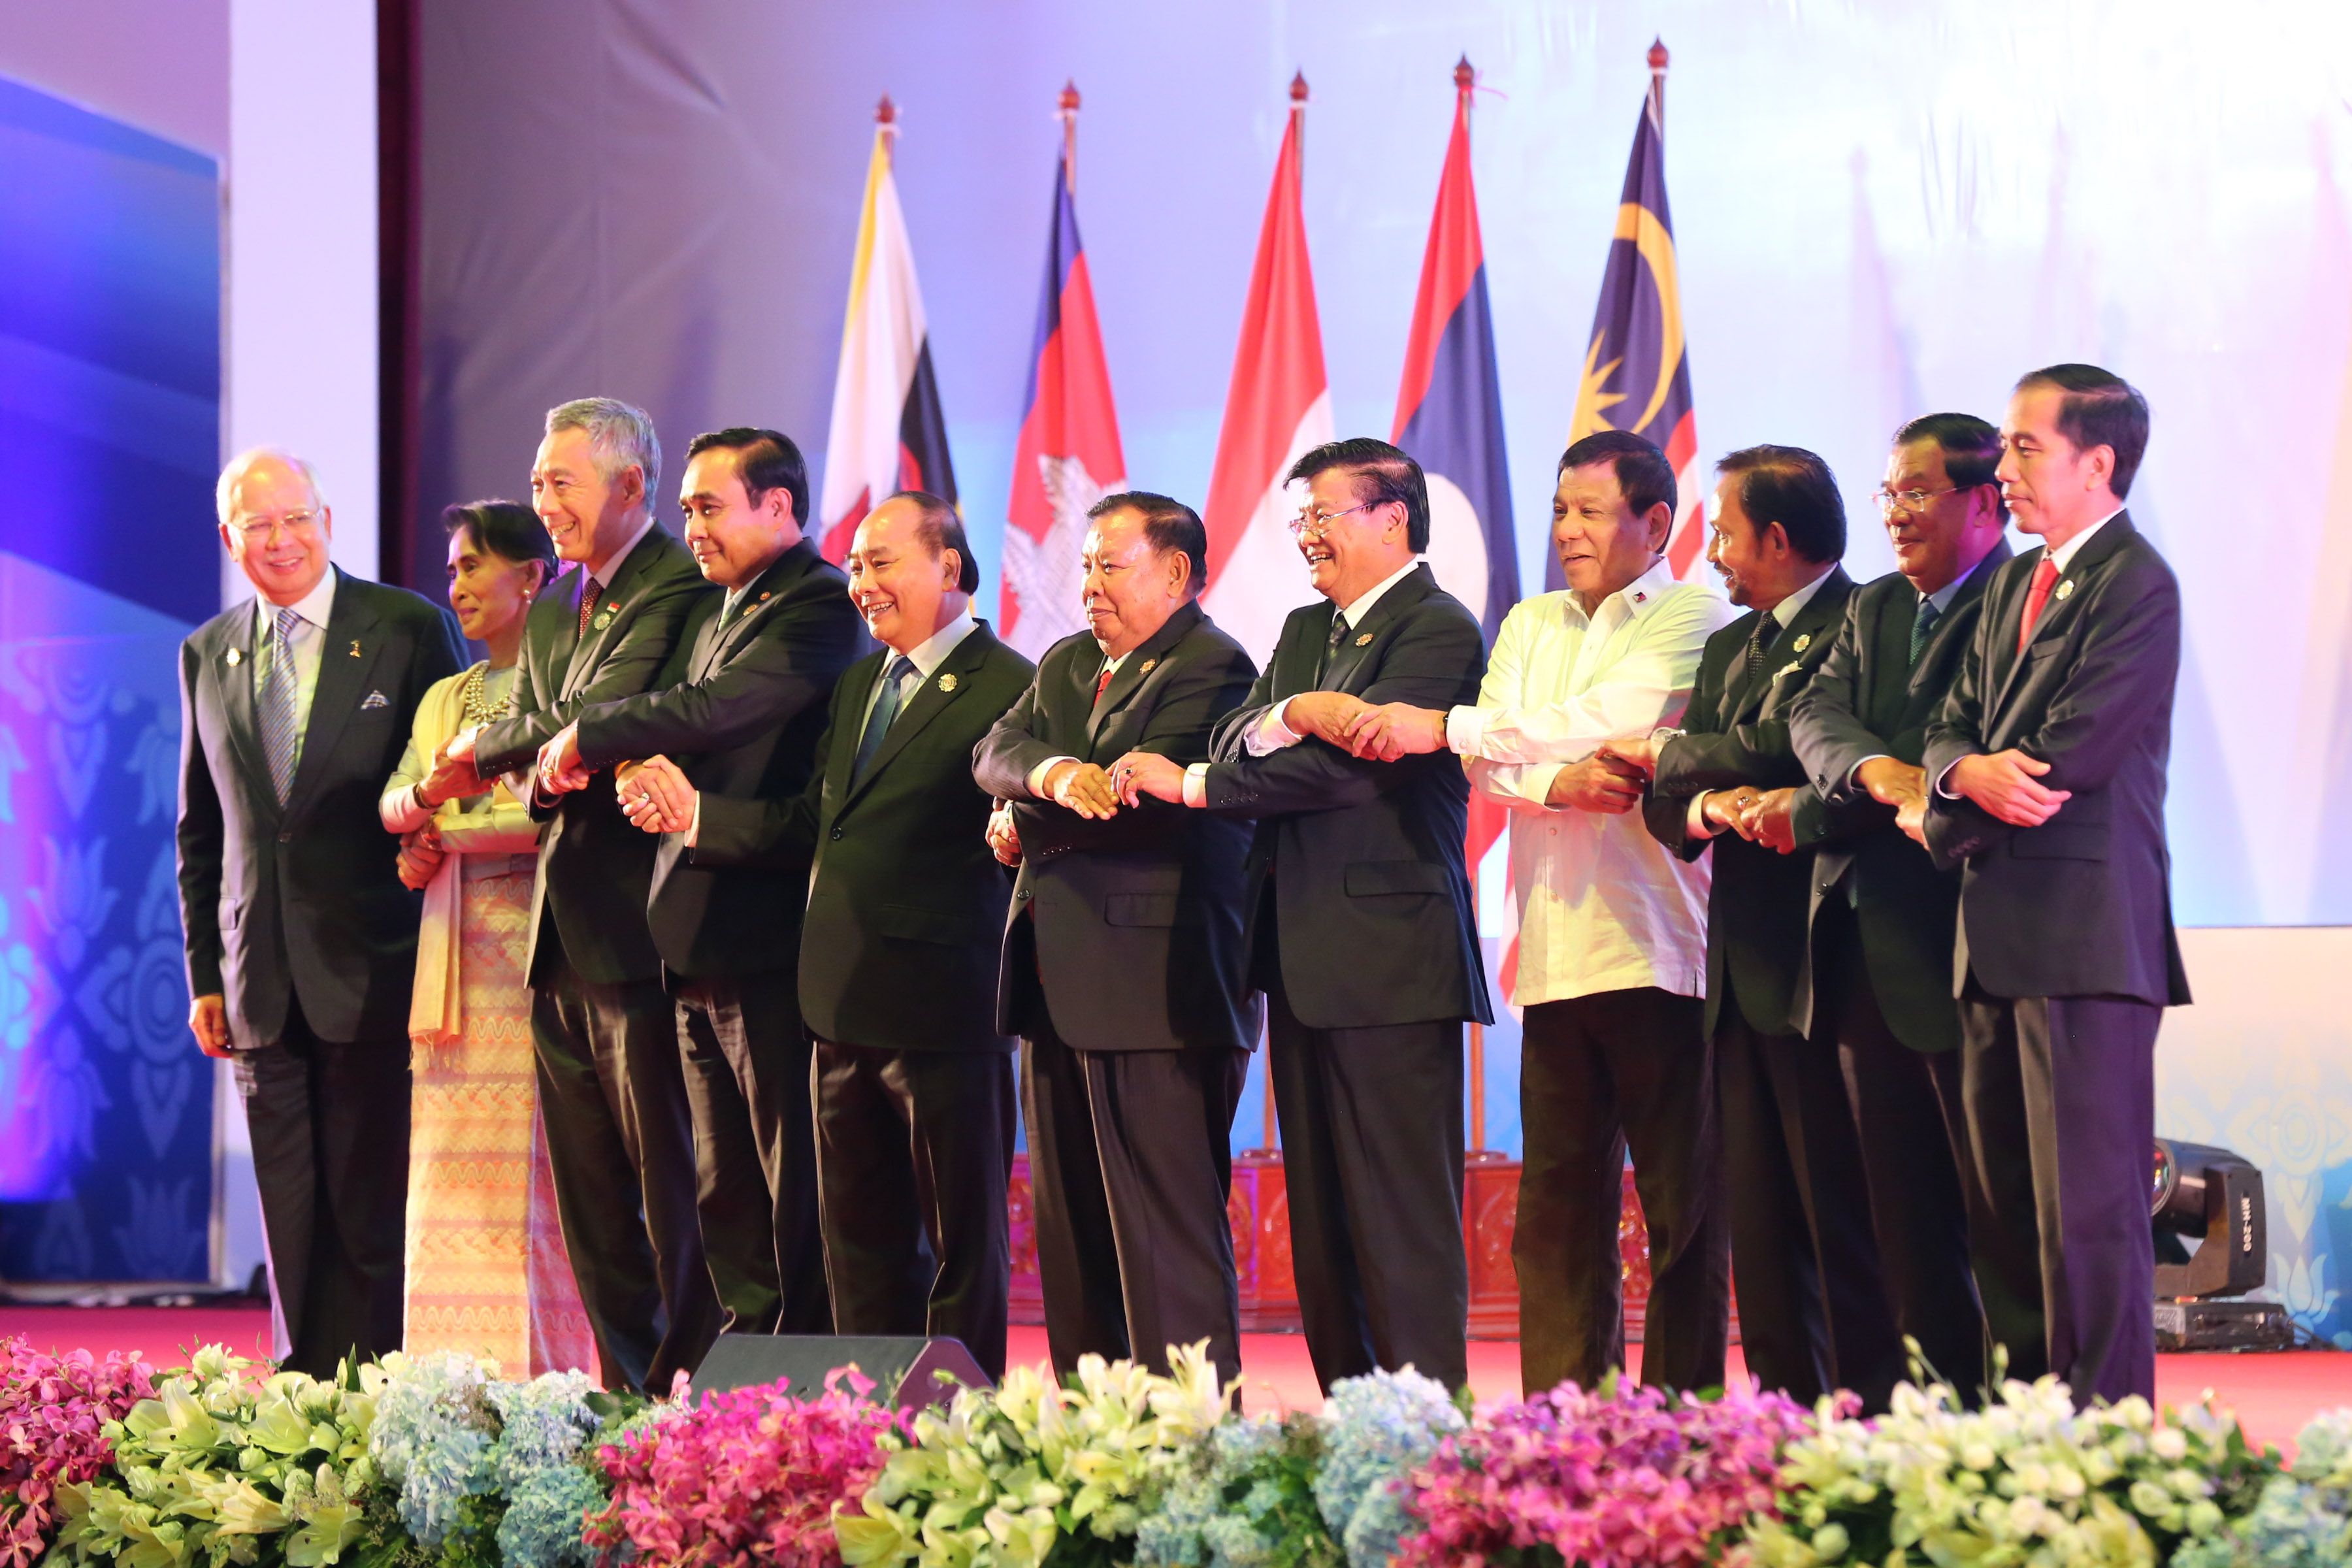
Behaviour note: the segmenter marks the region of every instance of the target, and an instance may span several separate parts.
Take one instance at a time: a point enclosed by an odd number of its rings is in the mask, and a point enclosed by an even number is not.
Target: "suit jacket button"
[[[830,838],[835,841],[840,841],[844,836],[843,830],[836,826],[830,830]]]
[[[294,837],[293,832],[289,829],[283,829],[278,836],[278,842],[284,844],[292,843]]]

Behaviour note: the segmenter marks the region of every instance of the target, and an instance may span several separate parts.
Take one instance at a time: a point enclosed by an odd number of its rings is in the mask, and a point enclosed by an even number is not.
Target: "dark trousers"
[[[1520,1089],[1524,1157],[1512,1247],[1520,1292],[1522,1383],[1530,1393],[1571,1380],[1590,1389],[1625,1362],[1618,1230],[1628,1148],[1647,1226],[1652,1278],[1643,1337],[1643,1380],[1649,1384],[1691,1391],[1721,1386],[1726,1372],[1730,1261],[1710,1044],[1703,1032],[1704,1002],[1643,986],[1539,1004],[1525,1008]]]
[[[1046,1024],[1023,1043],[1023,1093],[1048,1339],[1055,1371],[1066,1375],[1088,1352],[1114,1359],[1132,1355],[1165,1372],[1168,1348],[1205,1339],[1222,1381],[1240,1375],[1238,1300],[1230,1221],[1231,1123],[1247,1077],[1248,1052],[1237,1049],[1081,1052],[1060,1040]]]
[[[285,1367],[326,1379],[345,1356],[371,1359],[401,1347],[404,1324],[404,1227],[410,1119],[409,1044],[404,1034],[348,1043],[320,1040],[307,1024],[298,998],[289,997],[286,1027],[276,1042],[236,1054],[233,1069],[248,1122],[271,1282],[275,1342]]]
[[[1293,1262],[1305,1333],[1319,1383],[1327,1393],[1338,1380],[1409,1364],[1452,1389],[1466,1384],[1467,1266],[1463,1230],[1464,1132],[1462,1025],[1457,1019],[1342,1029],[1312,1029],[1296,1018],[1276,969],[1268,990],[1269,1074],[1282,1140]]]
[[[2069,1384],[2077,1402],[2154,1395],[2153,1250],[2148,1199],[2154,1134],[2153,1049],[2162,1009],[2151,1004],[2114,997],[1997,998],[1983,993],[1971,977],[1960,1001],[1964,1052],[1995,1063],[2013,1055],[2021,1090],[2014,1101],[1988,1092],[1970,1100],[1970,1133],[1987,1163],[2029,1168],[2039,1251],[2048,1368]]]
[[[992,1379],[1002,1379],[1005,1362],[1011,1265],[1007,1196],[1016,1120],[1013,1058],[1010,1051],[890,1051],[818,1040],[813,1065],[821,1226],[835,1330],[842,1334],[918,1335],[958,1338]]]
[[[1914,1051],[1896,1037],[1882,1014],[1865,962],[1854,913],[1841,898],[1822,905],[1815,923],[1814,1047],[1837,1053],[1864,1172],[1871,1223],[1889,1308],[1900,1334],[1917,1341],[1926,1365],[1972,1403],[1986,1381],[1986,1324],[1972,1269],[1970,1214],[1985,1205],[1969,1199],[1957,1157],[1967,1142],[1960,1053]],[[1888,1388],[1858,1388],[1871,1414],[1882,1410]]]
[[[1751,1027],[1728,994],[1720,1004],[1716,1039],[1718,1095],[1743,1354],[1748,1369],[1763,1384],[1806,1405],[1841,1386],[1861,1394],[1867,1407],[1884,1409],[1888,1393],[1906,1372],[1904,1348],[1887,1300],[1874,1236],[1864,1163],[1837,1050],[1792,1034],[1767,1034]]]
[[[551,920],[543,931],[532,1012],[538,1083],[562,1232],[598,1350],[604,1384],[667,1394],[676,1371],[693,1372],[719,1331],[719,1309],[704,1256],[698,1213],[694,1133],[682,1070],[673,1005],[656,980],[607,984],[587,981],[544,944],[555,941]]]
[[[824,1334],[832,1331],[817,1213],[814,1119],[809,1097],[811,1050],[800,1015],[793,973],[782,973],[673,980],[677,1037],[693,1125],[700,1229],[711,1280],[723,1310],[722,1332]]]

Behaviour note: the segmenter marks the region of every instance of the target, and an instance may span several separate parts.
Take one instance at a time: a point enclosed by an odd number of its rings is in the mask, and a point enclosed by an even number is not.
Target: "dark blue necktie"
[[[1916,668],[1932,633],[1932,629],[1941,613],[1932,600],[1923,597],[1919,602],[1909,640],[1908,661],[1910,667]]]
[[[900,655],[892,660],[884,674],[882,687],[869,713],[854,763],[852,778],[853,784],[862,778],[902,705],[902,680],[905,676],[913,673],[915,668],[906,655]]]

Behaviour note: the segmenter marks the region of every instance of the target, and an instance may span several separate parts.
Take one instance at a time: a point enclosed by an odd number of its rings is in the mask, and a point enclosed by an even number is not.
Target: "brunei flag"
[[[1080,599],[1083,578],[1080,557],[1089,507],[1105,494],[1125,489],[1124,461],[1086,259],[1076,220],[1067,155],[1058,162],[1044,287],[1024,414],[1017,443],[1004,547],[999,629],[1012,646],[1034,661],[1055,642],[1086,627]]]
[[[1469,111],[1475,75],[1465,58],[1454,69],[1457,101],[1404,359],[1392,442],[1418,462],[1425,473],[1431,510],[1429,564],[1441,587],[1478,611],[1490,646],[1519,593],[1499,386],[1469,148]],[[1473,794],[1466,850],[1473,875],[1502,834],[1507,812],[1485,795]]]
[[[1663,165],[1663,94],[1668,51],[1654,42],[1648,56],[1654,79],[1639,119],[1572,419],[1570,444],[1603,428],[1633,432],[1659,446],[1677,475],[1679,506],[1667,555],[1676,575],[1685,575],[1701,554],[1704,531],[1702,495],[1673,234]],[[1547,573],[1548,588],[1566,586],[1555,557]]]
[[[1291,84],[1292,109],[1266,207],[1203,517],[1210,550],[1205,609],[1263,665],[1268,662],[1286,614],[1312,595],[1289,527],[1301,501],[1285,487],[1284,475],[1299,456],[1333,437],[1334,428],[1301,207],[1302,135],[1307,88],[1301,74]]]
[[[856,527],[872,507],[896,489],[923,489],[954,503],[957,496],[914,263],[892,172],[896,111],[887,96],[880,105],[858,228],[841,354],[833,401],[824,481],[818,507],[824,555],[837,563],[844,557]]]

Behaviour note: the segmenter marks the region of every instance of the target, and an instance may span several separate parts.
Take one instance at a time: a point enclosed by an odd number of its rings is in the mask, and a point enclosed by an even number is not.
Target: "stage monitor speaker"
[[[992,1384],[959,1340],[912,1336],[798,1336],[726,1334],[718,1339],[695,1373],[689,1386],[697,1394],[784,1381],[792,1396],[805,1399],[822,1394],[827,1375],[835,1369],[852,1365],[877,1384],[876,1394],[902,1410],[948,1403],[959,1385],[985,1390]]]

